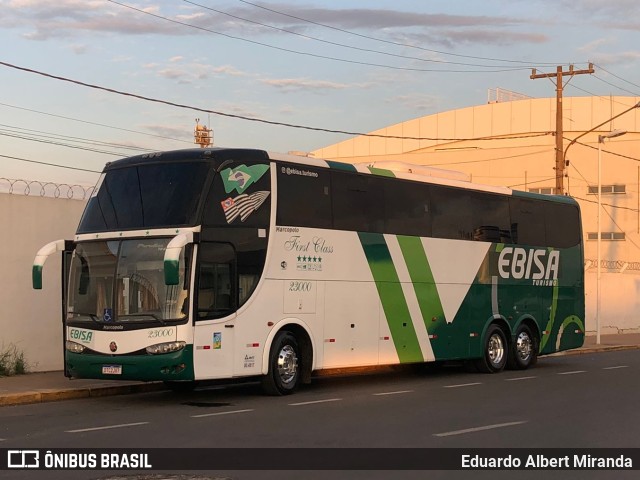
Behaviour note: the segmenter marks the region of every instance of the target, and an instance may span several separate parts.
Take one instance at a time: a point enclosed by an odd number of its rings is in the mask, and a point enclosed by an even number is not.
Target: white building
[[[602,201],[604,208],[602,216],[602,306],[601,333],[640,332],[640,111],[639,107],[611,121],[607,121],[639,103],[639,97],[570,97],[563,100],[564,151],[572,140],[604,122],[603,126],[583,136],[567,149],[564,187],[566,193],[576,198],[581,204],[585,245],[586,296],[586,325],[588,332],[595,332],[596,278],[598,137],[614,130],[627,131],[625,135],[607,140],[602,145]],[[466,172],[474,182],[551,194],[555,188],[556,140],[556,98],[541,98],[492,103],[430,115],[387,127],[370,133],[381,136],[360,136],[311,152],[316,157],[350,163],[396,161],[433,166]]]

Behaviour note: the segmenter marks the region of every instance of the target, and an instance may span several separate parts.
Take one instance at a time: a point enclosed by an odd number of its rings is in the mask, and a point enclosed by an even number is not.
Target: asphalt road
[[[640,350],[542,358],[534,369],[524,371],[508,371],[495,375],[469,373],[459,365],[435,369],[408,369],[392,373],[346,377],[317,378],[292,397],[263,397],[257,383],[208,388],[185,394],[161,392],[0,408],[0,448],[45,448],[238,447],[317,448],[392,447],[518,448],[565,447],[594,448],[639,448]],[[231,478],[483,478],[507,475],[528,478],[551,477],[547,472],[406,472],[391,476],[389,472],[348,472],[347,477],[325,471],[294,474],[290,472],[219,472]],[[561,478],[624,478],[632,472],[555,472]],[[108,473],[57,472],[67,478],[106,478]],[[30,476],[10,471],[17,478],[40,478],[56,472],[30,472]]]

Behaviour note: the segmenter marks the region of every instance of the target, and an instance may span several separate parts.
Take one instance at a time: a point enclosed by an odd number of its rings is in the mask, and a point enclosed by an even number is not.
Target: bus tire
[[[277,334],[272,344],[269,357],[269,368],[268,372],[262,379],[262,388],[266,394],[276,396],[292,394],[296,389],[300,380],[302,371],[300,361],[301,357],[300,350],[296,337],[288,331],[282,331]]]
[[[505,334],[501,328],[495,324],[491,324],[486,333],[483,345],[483,356],[475,362],[477,368],[480,372],[487,373],[496,373],[502,371],[507,363],[508,353],[508,346]]]
[[[523,370],[533,365],[537,362],[537,355],[538,343],[537,339],[532,333],[531,329],[527,325],[521,324],[516,331],[515,338],[509,351],[509,356],[507,366],[508,369]]]

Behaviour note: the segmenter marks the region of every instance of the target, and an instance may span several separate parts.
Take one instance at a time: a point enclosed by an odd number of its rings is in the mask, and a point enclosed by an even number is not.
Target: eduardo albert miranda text
[[[508,468],[541,469],[571,469],[576,468],[597,469],[601,468],[608,469],[618,468],[633,469],[633,464],[632,459],[621,455],[613,457],[599,457],[586,454],[579,455],[552,457],[538,454],[536,455],[528,455],[523,465],[522,459],[517,456],[510,455],[503,457],[483,457],[479,455],[462,455],[462,468],[480,469],[485,468],[491,469]]]

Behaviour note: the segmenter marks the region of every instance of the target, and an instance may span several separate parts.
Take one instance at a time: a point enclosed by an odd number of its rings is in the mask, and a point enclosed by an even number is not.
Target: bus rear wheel
[[[502,371],[507,363],[508,353],[508,346],[504,332],[498,325],[493,324],[488,328],[483,345],[483,356],[475,362],[476,367],[480,372],[487,373],[496,373]]]
[[[301,356],[299,346],[296,337],[289,332],[284,331],[278,333],[272,344],[269,357],[269,369],[267,374],[262,379],[262,389],[269,395],[287,395],[293,393],[299,384],[301,368],[300,361]]]
[[[535,364],[537,360],[537,351],[538,345],[536,337],[532,333],[530,328],[526,325],[520,325],[516,331],[515,338],[509,353],[510,353],[507,366],[510,369],[523,370]]]

